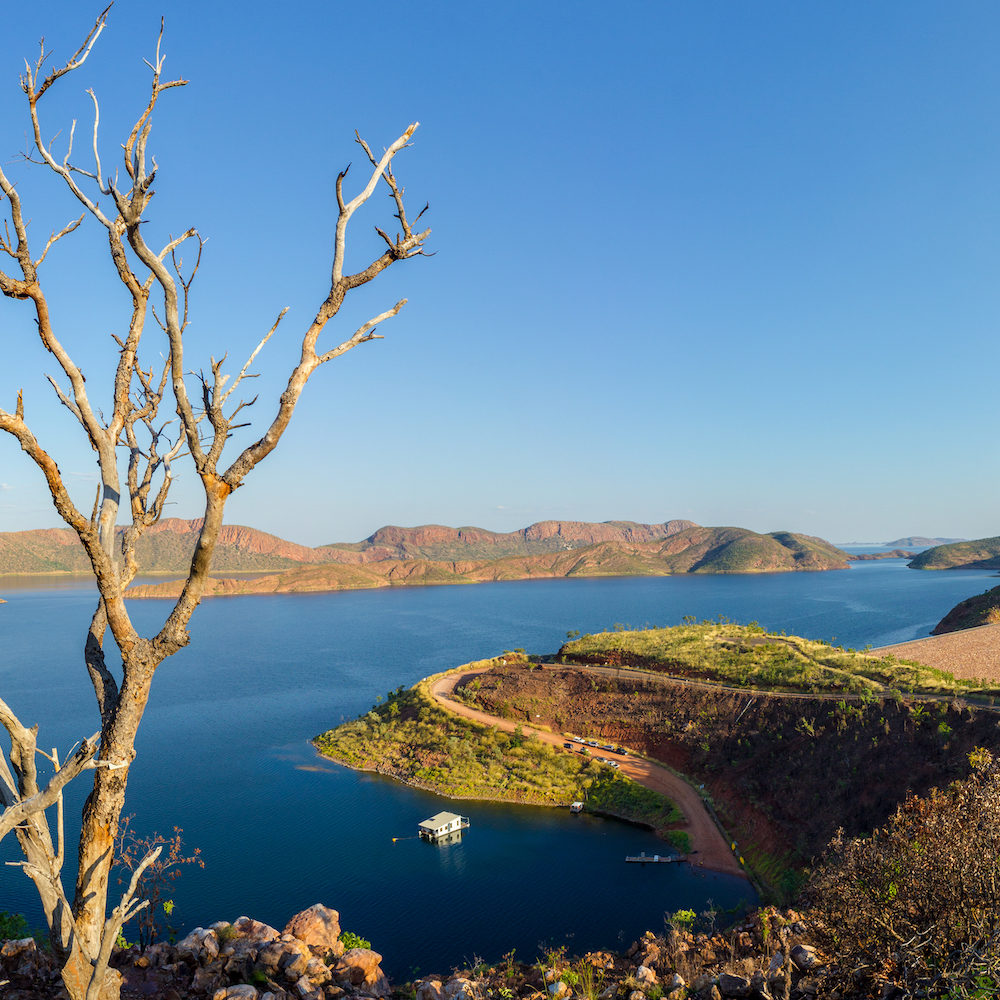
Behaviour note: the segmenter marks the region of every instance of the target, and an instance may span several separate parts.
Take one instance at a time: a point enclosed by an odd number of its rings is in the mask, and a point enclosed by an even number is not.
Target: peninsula
[[[956,542],[937,546],[926,550],[918,555],[908,564],[909,568],[929,570],[962,569],[1000,569],[1000,535],[976,540]]]
[[[549,657],[511,651],[395,691],[365,715],[316,737],[318,751],[352,767],[375,770],[446,795],[565,805],[579,798],[591,809],[648,824],[681,847],[685,836],[706,866],[735,872],[733,852],[719,849],[719,833],[691,782],[702,789],[727,835],[722,846],[736,841],[751,872],[774,898],[791,898],[802,881],[801,871],[841,827],[858,837],[885,823],[910,790],[921,794],[968,775],[968,754],[978,746],[1000,751],[996,711],[970,709],[959,696],[987,705],[999,688],[879,652],[859,652],[722,620],[663,629],[619,630],[577,637]],[[586,754],[572,736],[594,741]]]

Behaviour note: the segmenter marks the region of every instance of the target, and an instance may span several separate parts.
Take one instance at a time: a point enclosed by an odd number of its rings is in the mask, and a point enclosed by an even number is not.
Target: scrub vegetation
[[[883,697],[898,692],[940,695],[1000,695],[1000,691],[986,680],[957,679],[953,674],[912,661],[873,654],[800,637],[768,632],[755,622],[743,627],[721,617],[717,622],[686,619],[683,626],[634,630],[618,624],[613,630],[584,636],[566,643],[559,651],[561,661],[638,667],[688,679],[699,679],[736,687],[819,694],[836,693]]]
[[[866,995],[875,995],[886,978],[907,996],[996,997],[1000,985],[1000,768],[989,751],[980,747],[969,755],[972,773],[944,790],[934,788],[925,798],[907,797],[885,826],[876,829],[868,836],[851,840],[838,833],[811,877],[806,894],[830,954],[836,954],[841,991],[869,985]]]
[[[821,853],[841,826],[848,837],[863,836],[886,822],[909,792],[924,795],[969,776],[969,753],[979,747],[1000,753],[998,713],[960,698],[916,699],[902,696],[802,695],[788,697],[764,691],[683,682],[661,674],[585,669],[556,664],[543,665],[507,658],[508,662],[459,687],[454,694],[483,712],[578,734],[629,749],[671,766],[701,786],[753,872],[781,900],[791,900],[802,883],[802,869]]]
[[[363,716],[315,737],[314,744],[322,754],[347,765],[391,775],[409,783],[457,798],[481,798],[532,804],[565,805],[577,800],[585,801],[585,809],[643,823],[660,830],[683,822],[683,816],[669,799],[640,785],[598,761],[555,748],[520,727],[511,734],[455,715],[440,707],[428,691],[434,678],[427,678],[408,690],[400,688],[390,693]],[[469,668],[499,664],[499,659],[470,664]]]

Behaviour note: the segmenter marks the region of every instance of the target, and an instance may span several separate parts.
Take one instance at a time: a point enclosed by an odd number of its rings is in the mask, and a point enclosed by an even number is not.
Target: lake
[[[443,973],[477,956],[493,961],[514,947],[521,959],[534,960],[540,944],[566,944],[570,952],[627,945],[646,929],[661,930],[664,910],[732,907],[749,894],[744,881],[678,866],[626,866],[624,854],[662,851],[662,843],[642,828],[554,809],[447,800],[376,775],[355,773],[316,757],[308,738],[369,709],[378,694],[456,665],[515,647],[554,653],[570,628],[592,633],[617,623],[676,625],[684,615],[737,620],[859,648],[923,636],[955,603],[996,583],[989,571],[924,572],[907,570],[903,560],[887,560],[824,573],[559,580],[207,599],[194,615],[191,646],[160,666],[139,736],[126,809],[140,833],[182,828],[186,846],[201,847],[205,870],[186,868],[173,889],[177,930],[247,914],[281,928],[292,914],[318,901],[340,910],[342,927],[371,940],[391,978],[408,979],[416,969]],[[80,651],[95,598],[92,587],[67,579],[22,586],[0,580],[0,692],[25,724],[41,723],[39,746],[67,749],[100,725]],[[417,822],[445,808],[470,816],[473,825],[460,844],[439,847],[412,839]],[[0,868],[0,909],[25,912],[34,925],[42,922],[33,887],[17,869]],[[139,631],[155,631],[169,604],[162,600],[130,604]],[[82,805],[83,783],[69,790],[67,834]],[[13,837],[1,844],[2,861],[20,857]]]

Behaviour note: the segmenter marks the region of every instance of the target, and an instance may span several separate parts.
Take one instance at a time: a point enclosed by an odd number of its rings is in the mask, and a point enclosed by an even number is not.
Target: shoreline
[[[691,845],[688,862],[694,867],[743,878],[753,885],[752,875],[738,863],[726,838],[695,789],[689,781],[661,763],[636,756],[630,756],[620,761],[620,772],[637,784],[655,792],[674,804],[683,816],[684,825],[676,827],[688,835]],[[411,690],[426,684],[428,693],[435,703],[448,712],[476,723],[508,732],[515,732],[516,722],[483,713],[451,700],[448,696],[460,682],[490,670],[494,664],[487,665],[467,664],[421,679]],[[323,750],[317,744],[318,737],[310,741],[319,756],[354,770],[376,773],[447,798],[566,808],[567,804],[525,801],[502,795],[453,795],[435,786],[412,780],[387,770],[356,765]],[[561,753],[566,753],[562,746],[566,739],[563,735],[530,726],[521,726],[525,735],[534,734],[540,742],[551,744]],[[594,814],[607,816],[651,829],[667,843],[666,830],[607,809],[593,809]]]

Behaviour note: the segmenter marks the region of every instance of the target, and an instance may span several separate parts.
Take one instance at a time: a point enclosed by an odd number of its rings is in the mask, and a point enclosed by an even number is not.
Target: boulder
[[[642,991],[638,990],[633,990],[629,995],[629,1000],[646,1000],[645,995]]]
[[[785,956],[780,952],[776,952],[772,956],[769,963],[768,976],[772,977],[784,967],[785,961]]]
[[[551,983],[547,986],[547,990],[550,996],[555,1000],[562,1000],[569,997],[572,992],[568,985],[560,980]]]
[[[196,927],[174,947],[178,958],[191,964],[202,964],[212,961],[219,953],[219,943],[214,931],[200,927]]]
[[[664,988],[669,992],[677,989],[681,989],[685,987],[686,983],[684,979],[680,974],[675,972],[664,982]]]
[[[246,984],[228,986],[217,990],[212,996],[212,1000],[257,1000],[258,992],[254,986]]]
[[[723,973],[719,975],[718,988],[723,997],[747,997],[750,993],[750,982],[744,977],[727,973]]]
[[[318,957],[313,957],[307,962],[306,974],[315,985],[322,986],[332,980],[332,972],[328,966]]]
[[[259,969],[269,975],[276,975],[282,968],[282,964],[287,955],[299,956],[302,948],[301,944],[281,941],[267,943],[258,950],[256,964]]]
[[[451,1000],[473,1000],[476,995],[473,982],[469,978],[457,976],[451,979],[444,987],[444,995]],[[567,994],[554,994],[553,995],[564,996]]]
[[[281,970],[289,981],[296,982],[305,974],[312,956],[307,947],[303,945],[302,950],[297,952],[292,947],[284,953],[280,964]]]
[[[4,958],[9,958],[22,955],[28,952],[33,952],[37,951],[37,945],[33,938],[29,937],[24,939],[6,940],[0,948],[0,955]]]
[[[292,995],[300,1000],[322,1000],[323,994],[322,989],[315,986],[307,976],[303,974],[295,984],[292,990]]]
[[[292,917],[284,929],[284,934],[289,934],[302,941],[315,950],[325,955],[332,952],[339,958],[343,954],[344,946],[339,939],[341,932],[338,911],[317,903]]]
[[[245,916],[240,916],[232,925],[240,937],[259,942],[269,942],[279,939],[281,935],[276,929],[268,925]]]
[[[636,980],[644,987],[657,985],[657,978],[655,972],[650,968],[644,965],[640,965],[635,974]]]
[[[189,989],[191,993],[202,995],[207,994],[212,994],[214,999],[215,993],[224,986],[224,980],[221,974],[221,969],[216,963],[206,967],[199,967],[195,969],[194,975]]]
[[[806,971],[815,967],[818,961],[816,950],[813,946],[798,944],[791,949],[790,954],[791,960],[799,970]]]
[[[442,982],[439,979],[430,977],[425,979],[414,982],[415,992],[415,1000],[442,1000],[443,994]]]
[[[380,967],[381,955],[369,949],[356,948],[348,950],[341,956],[336,968],[338,973],[341,977],[349,979],[352,985],[373,984],[381,972]]]

